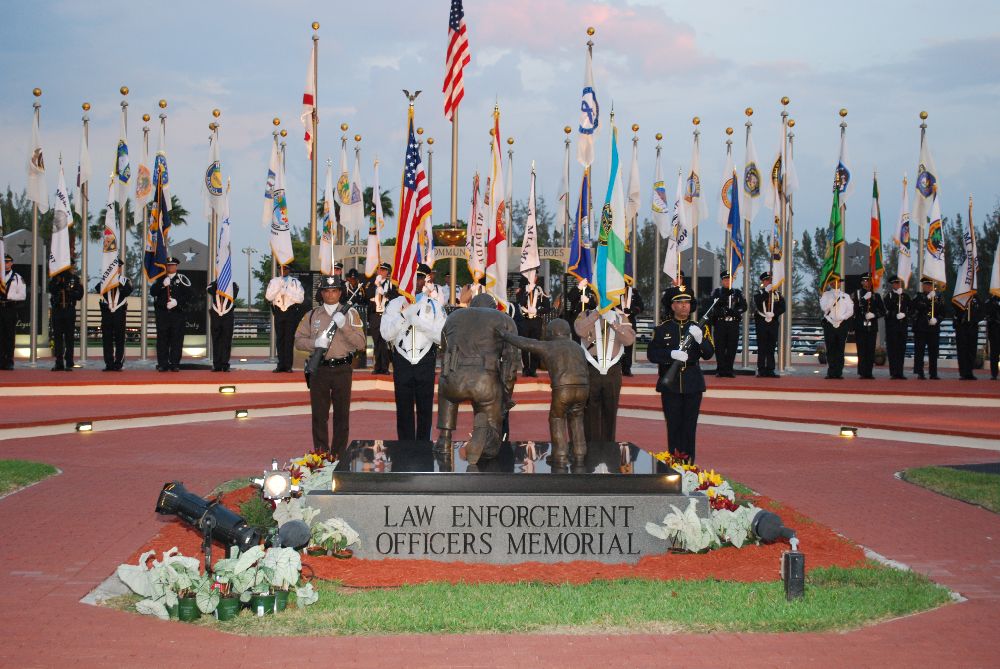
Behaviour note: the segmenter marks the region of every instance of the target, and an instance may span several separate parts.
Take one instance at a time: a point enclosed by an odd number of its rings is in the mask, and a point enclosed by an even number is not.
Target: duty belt
[[[329,359],[325,359],[322,361],[322,365],[332,367],[336,367],[345,365],[350,364],[353,360],[353,353],[352,353],[342,358]]]

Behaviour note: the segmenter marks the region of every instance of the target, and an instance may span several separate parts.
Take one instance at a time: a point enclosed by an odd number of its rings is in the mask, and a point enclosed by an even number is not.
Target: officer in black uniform
[[[644,303],[641,296],[631,283],[626,284],[625,292],[622,296],[621,303],[622,310],[628,321],[632,326],[633,330],[637,331],[637,323],[638,317],[644,312]],[[621,361],[622,375],[628,377],[634,376],[631,370],[632,366],[634,351],[634,344],[625,347]]]
[[[929,379],[938,380],[937,368],[940,334],[940,321],[946,316],[944,299],[936,292],[933,280],[925,276],[920,283],[922,292],[915,296],[912,303],[912,312],[915,349],[914,372],[918,379],[924,379],[924,355],[927,351]]]
[[[757,376],[767,378],[778,378],[779,376],[775,371],[775,354],[778,341],[780,325],[780,318],[786,311],[785,300],[779,291],[773,289],[771,272],[764,272],[759,277],[761,288],[753,297],[754,307],[754,317],[757,346]]]
[[[978,344],[979,323],[983,318],[983,308],[977,294],[971,294],[964,308],[956,302],[953,320],[956,341],[957,357],[960,379],[965,380],[976,380],[973,370],[975,366],[975,361]]]
[[[715,351],[710,332],[705,332],[689,318],[693,294],[688,286],[676,291],[672,297],[671,310],[672,314],[655,329],[647,354],[649,361],[658,364],[659,374],[656,389],[661,395],[662,408],[667,425],[668,449],[671,454],[684,454],[692,464],[696,456],[696,431],[701,402],[706,387],[699,360],[711,358]],[[670,385],[663,384],[663,376],[675,360],[681,362],[681,369]],[[694,338],[691,344],[683,349],[682,345],[689,334]]]
[[[389,344],[381,336],[381,321],[386,305],[393,299],[399,296],[398,290],[392,283],[391,278],[392,266],[387,262],[383,262],[378,266],[376,276],[369,281],[366,287],[365,292],[368,308],[368,330],[372,338],[374,362],[372,374],[385,375],[389,374],[391,355]]]
[[[7,253],[4,258],[3,285],[0,289],[0,370],[14,370],[14,358],[16,327],[22,308],[25,304],[27,296],[26,285],[22,277],[17,273],[13,271],[13,258]]]
[[[872,282],[870,273],[865,272],[861,277],[861,287],[854,293],[854,326],[858,357],[858,374],[860,379],[874,379],[873,372],[875,351],[878,334],[878,319],[886,316],[886,310],[880,294],[872,291]]]
[[[361,276],[357,269],[353,268],[346,273],[346,281],[344,285],[344,296],[342,302],[354,307],[361,318],[367,333],[367,300],[365,296],[365,286],[360,280]],[[367,347],[363,347],[354,357],[353,369],[363,369],[367,367]]]
[[[743,315],[748,305],[740,290],[731,288],[732,277],[729,271],[723,271],[720,276],[723,285],[712,292],[712,299],[719,301],[712,313],[714,343],[716,348],[717,366],[717,376],[722,377],[734,378],[733,366],[736,355]],[[682,293],[678,292],[674,297]]]
[[[518,328],[518,334],[523,337],[536,340],[541,340],[547,316],[551,309],[550,298],[545,294],[544,285],[544,277],[536,277],[536,283],[527,282],[520,288],[516,297],[516,303],[518,307],[518,317],[514,319]],[[537,355],[522,349],[521,353],[524,377],[536,377],[539,359]]]
[[[575,330],[575,323],[578,316],[594,306],[597,300],[597,295],[589,281],[581,291],[582,281],[570,274],[565,274],[563,286],[570,286],[566,291],[563,305],[562,318],[570,324],[572,339],[578,343],[580,339]]]
[[[133,286],[128,277],[122,276],[118,286],[107,291],[100,299],[103,354],[105,365],[104,371],[122,371],[125,351],[126,337],[127,299],[133,291]],[[99,294],[101,290],[101,284],[96,284],[94,292]]]
[[[51,325],[55,363],[51,371],[72,371],[73,367],[74,344],[76,324],[76,303],[84,297],[83,286],[72,269],[68,269],[51,278],[48,285],[48,291],[50,295]]]
[[[990,372],[992,380],[997,380],[1000,366],[1000,295],[995,294],[991,294],[985,306],[984,312],[987,325],[987,331],[989,347]]]
[[[158,278],[150,288],[150,294],[153,298],[157,336],[157,370],[161,372],[171,371],[176,372],[180,371],[180,363],[184,338],[185,318],[185,311],[193,300],[193,295],[190,280],[184,275],[177,272],[179,262],[177,258],[171,257],[166,260],[166,274]]]
[[[908,321],[910,317],[912,300],[903,288],[901,279],[896,275],[891,275],[888,281],[889,289],[883,299],[886,310],[885,320],[886,336],[886,348],[890,374],[891,379],[905,380],[904,367],[908,325]]]
[[[229,372],[235,316],[235,309],[234,304],[239,292],[238,284],[233,281],[230,285],[231,300],[218,295],[217,282],[213,281],[205,290],[209,296],[210,334],[212,343],[213,367],[213,372]]]

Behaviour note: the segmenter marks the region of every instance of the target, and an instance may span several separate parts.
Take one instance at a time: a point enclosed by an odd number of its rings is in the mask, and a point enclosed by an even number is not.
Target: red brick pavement
[[[632,666],[908,666],[931,663],[943,666],[997,666],[1000,648],[1000,581],[997,577],[1000,516],[910,486],[892,478],[893,472],[913,465],[997,460],[993,452],[861,439],[852,440],[763,430],[745,431],[708,425],[700,429],[700,461],[771,496],[788,501],[806,514],[886,556],[905,562],[970,599],[924,614],[845,633],[812,634],[614,635],[498,635],[264,639],[233,637],[202,629],[84,605],[78,602],[155,531],[160,521],[152,511],[161,482],[179,477],[194,490],[205,491],[219,481],[257,470],[274,455],[287,456],[306,449],[308,429],[307,415],[53,437],[0,441],[0,458],[22,457],[52,462],[65,473],[0,501],[0,524],[6,531],[0,546],[0,588],[5,593],[0,611],[0,666],[52,667],[70,664],[81,667],[234,666],[292,661],[353,666],[504,667],[547,666],[585,667]],[[620,419],[619,436],[653,448],[664,439],[661,422]],[[366,411],[352,414],[352,437],[383,437],[387,413]],[[547,430],[544,412],[519,414],[518,428],[544,436]]]

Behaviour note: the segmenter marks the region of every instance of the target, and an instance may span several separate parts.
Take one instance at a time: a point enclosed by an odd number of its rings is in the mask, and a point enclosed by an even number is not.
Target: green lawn
[[[18,460],[0,460],[0,495],[5,495],[57,473],[57,468],[47,464]]]
[[[1000,475],[933,466],[906,470],[902,475],[904,480],[947,496],[980,506],[996,513],[1000,513]]]
[[[205,617],[198,624],[237,634],[258,636],[441,633],[619,633],[687,631],[700,632],[801,632],[846,630],[933,608],[950,601],[947,591],[915,573],[899,571],[872,563],[866,568],[814,570],[808,578],[805,599],[787,603],[781,583],[741,583],[718,581],[654,581],[636,580],[598,581],[584,585],[547,585],[534,583],[477,585],[432,584],[388,589],[351,589],[329,582],[319,582],[320,602],[301,611],[293,605],[283,613],[258,619],[245,610],[235,621],[221,623]],[[108,604],[127,610],[138,598],[120,597]]]

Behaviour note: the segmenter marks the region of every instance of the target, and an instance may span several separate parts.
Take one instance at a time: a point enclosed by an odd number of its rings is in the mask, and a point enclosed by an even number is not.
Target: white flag
[[[81,141],[76,183],[75,190],[75,202],[77,214],[82,217],[82,194],[83,186],[89,182],[92,172],[87,138],[85,134],[81,133]]]
[[[221,218],[224,201],[224,192],[220,158],[219,141],[217,134],[213,132],[210,140],[209,153],[205,170],[202,187],[205,205],[204,214],[207,219],[211,219],[213,212]]]
[[[116,186],[113,181],[109,186],[107,202],[105,209],[104,228],[102,235],[102,267],[100,287],[100,294],[107,297],[108,292],[119,286],[121,271],[121,260],[119,244],[120,236],[120,230],[117,218]],[[109,306],[116,310],[118,304],[111,304],[109,299]]]
[[[977,277],[979,266],[974,224],[972,216],[972,206],[970,197],[969,213],[962,234],[964,257],[956,276],[956,283],[953,293],[952,302],[966,309],[970,299],[977,293]]]
[[[338,200],[340,208],[339,222],[348,234],[354,234],[360,231],[359,224],[363,228],[363,202],[362,193],[359,186],[356,186],[348,171],[347,150],[345,141],[342,145],[341,158],[341,172],[336,187]],[[360,185],[360,178],[358,162],[356,157],[355,178]]]
[[[910,242],[910,213],[908,192],[906,186],[906,180],[904,175],[904,183],[900,215],[893,236],[893,240],[898,252],[897,267],[897,275],[900,279],[904,287],[908,286],[912,271],[911,247]]]
[[[570,161],[568,147],[564,155],[564,162],[559,190],[559,194],[557,200],[559,204],[556,216],[556,230],[561,234],[568,233],[569,229],[569,209],[570,205],[569,182],[569,177]],[[568,246],[568,239],[562,239],[563,246]]]
[[[271,221],[271,229],[270,244],[273,256],[278,265],[283,266],[291,263],[294,259],[294,255],[290,233],[290,227],[287,210],[285,187],[285,171],[283,161],[279,161],[273,192],[273,207]]]
[[[835,174],[840,193],[839,200],[841,207],[846,208],[847,201],[854,188],[853,180],[848,155],[846,140],[846,132],[842,132],[841,139],[838,163]]]
[[[229,312],[233,307],[234,296],[233,291],[233,279],[231,249],[231,227],[229,205],[229,190],[227,185],[221,208],[216,253],[215,271],[216,293],[213,307],[218,314],[223,315]]]
[[[915,197],[913,217],[920,229],[926,229],[928,224],[928,216],[933,202],[936,198],[938,187],[937,171],[925,136],[921,143],[915,190]]]
[[[373,194],[373,202],[374,220],[370,221],[365,266],[365,274],[369,278],[374,276],[380,261],[380,240],[379,235],[384,225],[384,218],[381,200],[379,171],[377,158],[374,163]]]
[[[632,160],[630,168],[626,202],[626,235],[631,240],[634,227],[637,223],[638,215],[641,203],[641,189],[639,175],[638,152],[637,144],[633,146]]]
[[[929,216],[930,220],[923,250],[923,276],[937,282],[942,290],[947,286],[946,281],[945,247],[940,206],[938,197],[934,197]]]
[[[690,172],[685,184],[684,201],[684,217],[690,231],[697,227],[701,219],[706,218],[708,214],[707,204],[702,194],[700,178],[700,143],[696,136],[693,142],[691,165]]]
[[[997,297],[1000,297],[1000,240],[994,254],[994,260],[991,275],[990,289],[990,294]]]
[[[131,178],[131,171],[128,144],[127,140],[126,113],[124,108],[122,108],[120,120],[120,135],[117,147],[115,173],[116,179],[116,199],[120,207],[124,205],[129,197],[128,189]]]
[[[469,270],[474,283],[484,276],[485,270],[486,248],[486,225],[485,218],[487,206],[480,206],[480,175],[476,172],[473,177],[471,208],[467,226],[466,246]]]
[[[727,156],[723,176],[721,180],[720,195],[720,206],[718,211],[717,220],[720,227],[724,230],[728,230],[729,217],[730,213],[731,205],[730,199],[733,180],[733,174],[735,169],[734,162],[731,151],[727,150]]]
[[[321,273],[328,276],[333,275],[334,255],[334,242],[335,224],[334,195],[332,165],[327,164],[323,201],[323,211],[321,223],[320,255],[321,265]]]
[[[667,238],[670,233],[670,208],[666,194],[665,185],[662,175],[661,160],[659,151],[657,151],[652,197],[651,209],[653,216],[653,220],[661,238]]]
[[[490,180],[487,185],[488,199],[487,243],[486,266],[487,288],[493,295],[501,307],[506,307],[507,297],[507,251],[508,247],[506,223],[507,218],[504,194],[502,154],[500,148],[499,111],[494,111],[494,133],[492,151]]]
[[[667,242],[667,248],[664,259],[663,272],[673,280],[677,280],[681,271],[681,251],[691,246],[690,234],[686,218],[686,208],[684,204],[684,198],[685,186],[682,174],[678,173],[676,189],[676,195],[670,225],[670,231],[666,238]]]
[[[262,225],[269,225],[272,220],[274,208],[273,193],[279,168],[278,147],[276,140],[272,145],[264,192],[264,198],[262,216]]]
[[[0,207],[0,258],[5,260],[6,252],[4,239],[4,235],[2,211],[2,207]],[[0,291],[6,296],[8,290],[6,273],[4,264],[4,268],[0,270]]]
[[[70,231],[73,221],[62,163],[60,161],[59,173],[51,235],[51,240],[49,254],[49,277],[52,277],[70,268],[72,264],[70,253]]]
[[[37,109],[33,118],[32,132],[32,141],[27,166],[27,198],[36,204],[39,213],[44,214],[49,210],[49,198],[45,178],[45,161],[39,137],[39,115]]]
[[[538,246],[538,235],[535,202],[535,175],[534,164],[532,164],[528,203],[528,210],[522,245],[522,251],[520,259],[519,271],[530,283],[534,284],[537,271],[540,266]]]
[[[748,129],[745,151],[745,162],[743,174],[743,186],[740,192],[740,213],[744,221],[753,222],[762,204],[769,199],[773,204],[775,196],[772,190],[774,184],[763,179],[760,168],[760,163],[753,139],[752,132]],[[779,207],[773,207],[772,211],[777,211]]]
[[[360,150],[355,151],[355,162],[351,185],[351,194],[354,220],[353,227],[355,234],[359,236],[365,232],[366,228],[364,211],[363,194],[364,190],[360,162]]]
[[[599,129],[599,107],[593,78],[592,55],[588,48],[585,67],[585,77],[582,91],[577,154],[578,161],[586,168],[592,165],[594,158],[594,141]]]
[[[142,209],[153,199],[153,191],[152,176],[148,148],[148,142],[144,140],[141,161],[136,170],[135,189],[136,210],[141,213]]]
[[[313,137],[314,132],[313,119],[315,109],[316,89],[315,64],[316,60],[316,48],[317,42],[314,40],[311,52],[307,74],[307,79],[303,97],[302,106],[301,121],[304,127],[304,140],[308,159],[312,161]]]

